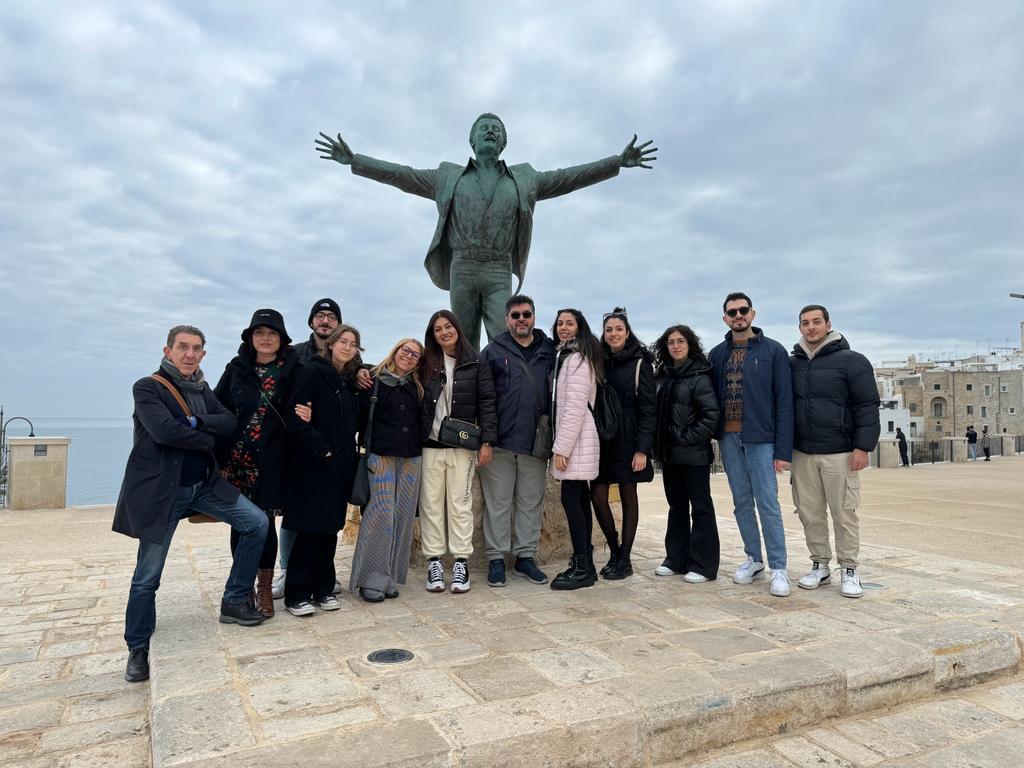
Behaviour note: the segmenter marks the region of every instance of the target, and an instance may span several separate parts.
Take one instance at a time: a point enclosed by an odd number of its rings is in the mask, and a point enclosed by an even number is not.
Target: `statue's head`
[[[470,131],[469,142],[475,154],[479,155],[482,149],[485,153],[490,151],[499,156],[507,144],[507,134],[502,120],[496,115],[492,113],[482,113],[474,122]]]

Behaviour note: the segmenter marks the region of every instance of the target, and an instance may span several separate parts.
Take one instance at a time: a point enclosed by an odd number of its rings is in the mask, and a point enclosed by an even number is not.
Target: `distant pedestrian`
[[[880,434],[879,399],[872,366],[865,356],[852,350],[846,338],[832,328],[828,311],[823,305],[808,305],[798,315],[801,339],[794,347],[790,359],[793,377],[794,413],[794,446],[792,470],[792,494],[804,531],[812,565],[811,571],[797,581],[802,589],[815,589],[831,579],[828,514],[835,533],[836,556],[842,571],[840,595],[857,599],[864,594],[858,577],[859,535],[860,471],[869,465],[869,453],[875,449]]]
[[[716,432],[734,504],[734,512],[748,558],[733,574],[733,582],[748,585],[764,571],[761,541],[763,532],[771,575],[770,594],[784,598],[790,594],[784,526],[778,498],[777,474],[788,468],[792,457],[793,423],[791,371],[786,350],[752,324],[756,316],[750,299],[745,293],[730,293],[723,302],[723,320],[730,329],[725,340],[714,348],[709,355],[718,398],[723,414]]]
[[[967,438],[968,459],[976,461],[977,459],[977,452],[978,434],[973,425],[968,425],[965,437]]]
[[[134,383],[134,437],[115,511],[113,531],[139,539],[138,553],[127,602],[124,637],[130,652],[124,678],[131,683],[149,679],[149,645],[156,626],[156,597],[168,551],[179,520],[190,515],[204,514],[227,523],[241,534],[220,604],[220,622],[252,626],[266,619],[249,601],[269,523],[266,515],[219,473],[213,452],[216,439],[227,440],[234,432],[236,419],[214,396],[199,365],[205,354],[205,335],[195,326],[179,325],[169,331],[160,366],[155,373]]]
[[[900,427],[896,427],[896,441],[897,439],[901,463],[901,467],[906,467],[910,466],[910,463],[908,455],[908,444],[907,439]]]
[[[980,444],[985,457],[984,461],[991,461],[991,440],[987,425],[984,426],[980,438]]]

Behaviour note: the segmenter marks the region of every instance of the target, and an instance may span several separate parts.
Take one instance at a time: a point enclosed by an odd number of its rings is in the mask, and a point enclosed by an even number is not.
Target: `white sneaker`
[[[667,566],[663,564],[658,566],[655,570],[655,574],[659,576],[670,576],[677,575],[677,572]]]
[[[776,570],[772,572],[770,587],[770,594],[779,597],[785,597],[790,596],[791,590],[788,574],[785,570]]]
[[[335,611],[341,609],[341,604],[335,595],[331,594],[319,599],[316,604],[321,610],[328,611]]]
[[[798,581],[798,587],[809,590],[816,589],[821,585],[829,582],[831,577],[831,570],[827,563],[823,564],[818,561],[814,561],[812,568],[809,573],[801,577]]]
[[[294,616],[301,617],[311,615],[315,613],[315,609],[312,603],[308,601],[302,601],[292,606],[286,606],[288,612]]]
[[[451,592],[456,594],[468,592],[471,586],[470,583],[467,562],[456,560],[453,566],[453,574],[450,586]]]
[[[863,594],[863,588],[857,575],[854,568],[845,568],[842,572],[842,578],[840,592],[841,596],[852,598],[860,598]]]
[[[333,587],[332,594],[337,595],[342,593],[343,589],[341,583],[336,579]]]
[[[272,597],[275,599],[279,599],[283,598],[286,575],[286,571],[282,570],[280,574],[273,579],[272,584]]]
[[[428,564],[426,586],[427,592],[443,592],[445,588],[443,566],[440,560],[436,559],[431,559]]]
[[[733,582],[737,584],[751,584],[754,578],[763,572],[765,567],[763,562],[754,561],[752,557],[748,556],[746,561],[733,573],[732,578]]]
[[[683,575],[683,580],[688,583],[701,583],[709,581],[709,579],[701,574],[691,571]]]

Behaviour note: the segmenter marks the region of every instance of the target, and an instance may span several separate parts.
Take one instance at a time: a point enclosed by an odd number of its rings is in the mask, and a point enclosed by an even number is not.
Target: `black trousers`
[[[909,461],[907,448],[905,445],[901,445],[899,448],[901,463],[903,465],[909,465]]]
[[[714,508],[710,490],[710,466],[694,466],[671,464],[663,464],[662,474],[666,498],[670,506],[665,540],[666,556],[665,562],[672,570],[683,573],[690,571],[698,573],[712,580],[716,578],[720,562],[720,545]]]
[[[561,501],[566,517],[574,554],[578,556],[589,555],[592,536],[593,518],[591,507],[591,495],[588,480],[562,480],[560,491]]]
[[[275,569],[278,547],[278,538],[276,526],[273,517],[270,515],[270,523],[259,562],[258,569]],[[230,535],[230,548],[233,557],[240,539],[238,532],[232,528]]]
[[[286,575],[284,595],[285,605],[292,606],[302,601],[317,600],[333,593],[336,576],[334,561],[337,545],[337,533],[330,534],[298,532],[289,559]]]

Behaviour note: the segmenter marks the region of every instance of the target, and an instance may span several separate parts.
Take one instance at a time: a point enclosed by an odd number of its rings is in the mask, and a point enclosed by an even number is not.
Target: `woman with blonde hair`
[[[405,338],[397,343],[383,361],[371,371],[374,380],[364,429],[360,429],[360,439],[368,455],[367,463],[370,474],[370,499],[364,510],[352,564],[350,590],[369,603],[399,596],[397,584],[405,584],[410,558],[413,525],[419,494],[421,457],[420,410],[424,392],[418,373],[418,366],[423,354],[423,344],[412,338]]]

